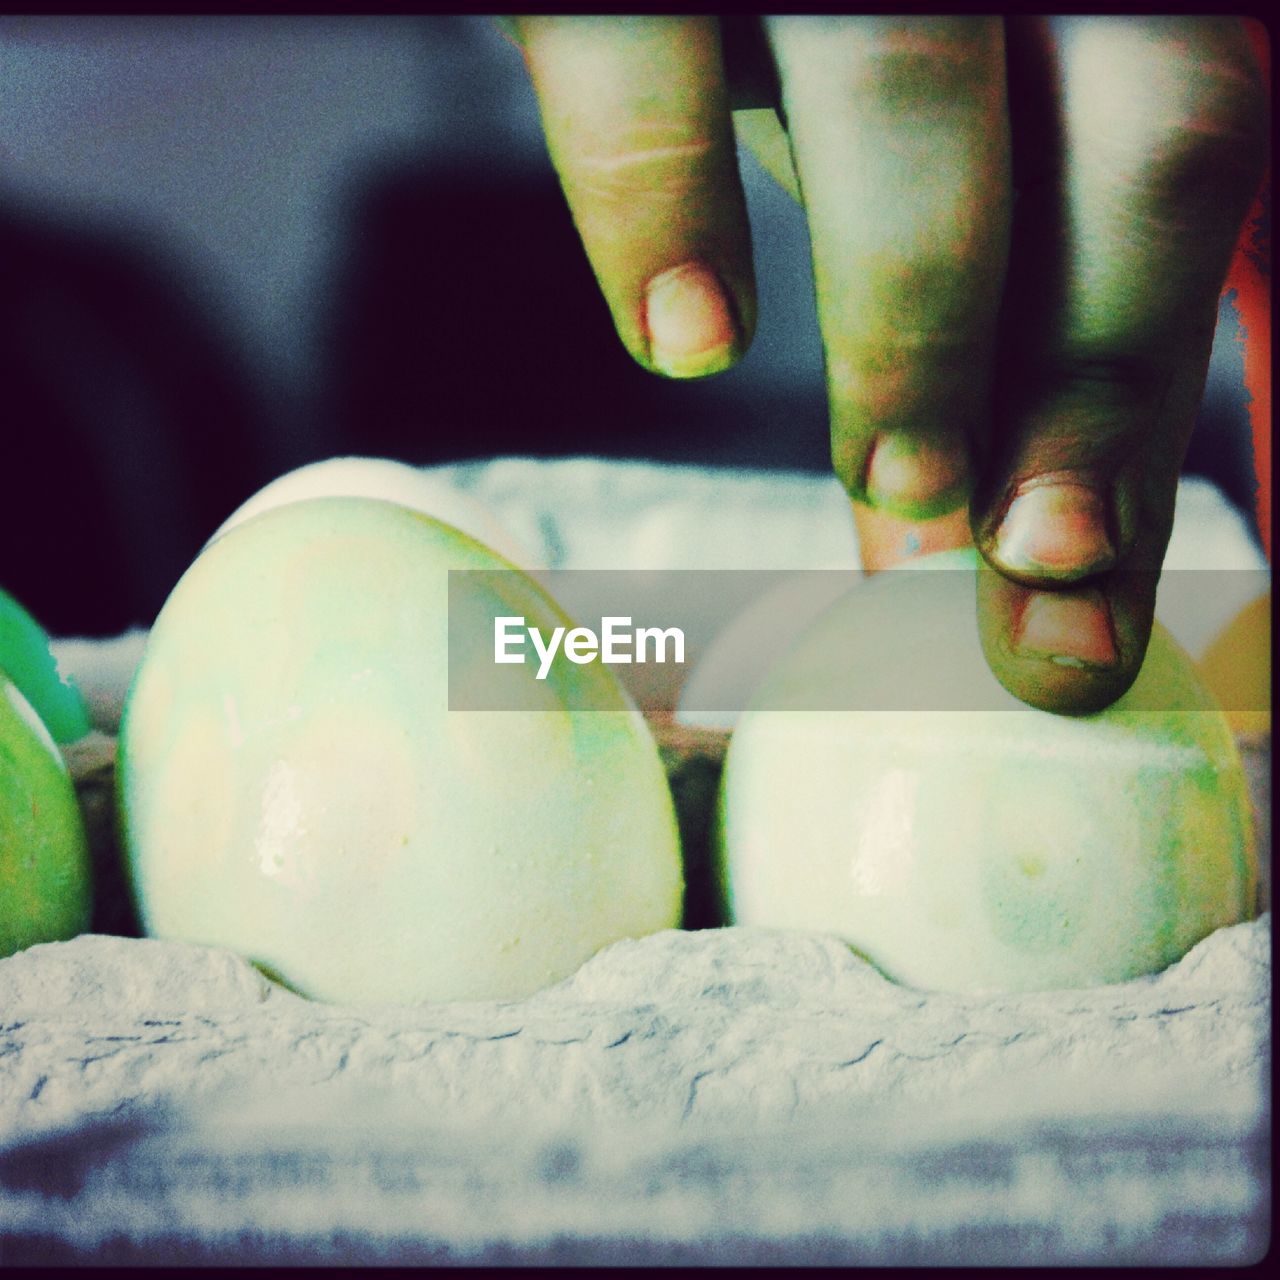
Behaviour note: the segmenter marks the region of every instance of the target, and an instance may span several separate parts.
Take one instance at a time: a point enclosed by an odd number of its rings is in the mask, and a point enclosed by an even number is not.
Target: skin
[[[1157,576],[1171,530],[1176,484],[1204,384],[1222,280],[1266,157],[1266,96],[1243,24],[1231,18],[1118,16],[1068,18],[874,16],[737,19],[674,16],[516,17],[502,24],[522,50],[539,100],[548,147],[621,339],[639,363],[669,377],[700,377],[732,366],[749,346],[756,318],[750,242],[733,129],[806,208],[828,385],[833,464],[853,503],[869,568],[884,567],[910,553],[973,540],[992,572],[980,574],[979,621],[985,655],[997,679],[1019,699],[1049,711],[1086,714],[1111,704],[1136,678],[1150,635]]]

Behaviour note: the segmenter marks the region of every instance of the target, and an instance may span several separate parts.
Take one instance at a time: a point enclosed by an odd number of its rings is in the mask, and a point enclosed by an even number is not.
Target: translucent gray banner
[[[938,566],[887,571],[868,578],[856,571],[544,571],[533,577],[513,571],[451,571],[449,575],[449,705],[451,710],[618,710],[620,684],[647,713],[677,713],[689,723],[726,728],[742,710],[1026,710],[991,677],[979,643],[976,616],[978,574],[992,571]],[[1255,570],[1165,571],[1157,585],[1156,618],[1197,665],[1220,673],[1213,683],[1217,701],[1227,711],[1260,713],[1269,709],[1269,572]],[[1140,678],[1144,708],[1191,709],[1181,659],[1154,662],[1155,644]]]

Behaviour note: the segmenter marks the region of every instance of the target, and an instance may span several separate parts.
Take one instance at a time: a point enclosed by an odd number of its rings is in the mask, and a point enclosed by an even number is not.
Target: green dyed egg
[[[65,763],[43,722],[17,687],[0,671],[0,958],[35,944],[69,939],[88,928],[92,903],[91,872],[81,814]]]
[[[720,867],[729,913],[735,923],[818,930],[839,935],[896,981],[923,988],[1016,990],[1087,986],[1162,970],[1215,929],[1254,915],[1257,869],[1245,775],[1227,722],[1186,655],[1158,623],[1137,682],[1115,705],[1096,715],[1069,719],[1026,707],[1001,688],[984,661],[976,624],[975,560],[971,552],[964,567],[938,557],[940,573],[888,573],[856,586],[820,619],[774,668],[736,728],[728,754],[721,793]]]
[[[0,589],[0,666],[36,711],[57,743],[66,743],[74,741],[90,732],[92,726],[80,692],[70,680],[62,676],[50,649],[48,636],[29,614],[7,593]]]
[[[157,620],[128,699],[121,731],[117,789],[122,831],[143,921],[153,935],[228,947],[304,994],[332,1001],[403,1002],[520,997],[565,978],[603,946],[678,924],[683,885],[673,806],[657,750],[645,724],[607,667],[565,665],[554,680],[527,682],[527,710],[449,711],[449,570],[502,570],[498,613],[521,615],[546,630],[565,621],[539,586],[481,545],[427,515],[375,499],[335,497],[297,501],[245,521],[210,544],[180,581]],[[566,710],[583,692],[599,710]]]

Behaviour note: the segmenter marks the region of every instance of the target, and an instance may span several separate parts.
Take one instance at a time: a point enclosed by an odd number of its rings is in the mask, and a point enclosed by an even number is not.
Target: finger
[[[525,56],[539,101],[548,146],[586,249],[623,342],[638,361],[654,371],[677,377],[701,376],[728,367],[744,352],[754,329],[755,301],[749,232],[732,131],[717,26],[713,19],[676,17],[573,17],[517,18]]]
[[[995,673],[1016,696],[1052,710],[1093,710],[1120,695],[1136,676],[1148,641],[1157,574],[1172,525],[1177,480],[1203,386],[1220,292],[1233,245],[1262,165],[1265,115],[1256,69],[1239,24],[1226,19],[1061,19],[1043,27],[1055,73],[1060,133],[1058,170],[1020,193],[1011,255],[1007,338],[993,452],[974,502],[974,538],[991,564],[1013,581],[985,584],[983,629]]]
[[[972,546],[968,511],[962,507],[941,516],[923,520],[912,520],[854,502],[853,511],[858,543],[859,564],[864,574],[869,575],[898,566],[907,561],[941,552]]]
[[[787,17],[767,19],[795,161],[810,226],[819,317],[825,351],[835,469],[853,498],[916,520],[962,505],[970,489],[969,437],[989,411],[991,359],[1007,249],[1009,192],[1002,28],[1000,20],[974,17]]]
[[[978,626],[986,658],[995,676],[1014,695],[1033,706],[1065,714],[1087,714],[1104,709],[1125,693],[1140,670],[1151,632],[1160,570],[1172,523],[1181,453],[1153,458],[1146,480],[1147,494],[1137,532],[1125,558],[1107,573],[1042,589],[994,570],[978,574]],[[1202,389],[1208,357],[1197,363],[1187,362],[1170,385],[1168,396],[1192,416]]]

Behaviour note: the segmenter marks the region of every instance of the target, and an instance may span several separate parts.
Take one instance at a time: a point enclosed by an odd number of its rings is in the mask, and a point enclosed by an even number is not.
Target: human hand
[[[917,521],[922,529],[967,506],[973,538],[994,573],[979,574],[979,626],[991,670],[1019,699],[1056,712],[1086,713],[1114,702],[1137,676],[1150,634],[1158,572],[1171,529],[1177,480],[1204,382],[1223,277],[1265,154],[1265,96],[1242,23],[1232,18],[1136,17],[1019,18],[882,16],[758,19],[757,40],[738,21],[693,17],[522,17],[510,20],[538,94],[549,150],[621,339],[640,364],[671,377],[698,377],[732,366],[750,342],[756,318],[750,240],[730,112],[765,165],[802,200],[808,217],[830,404],[833,465],[860,513]]]

